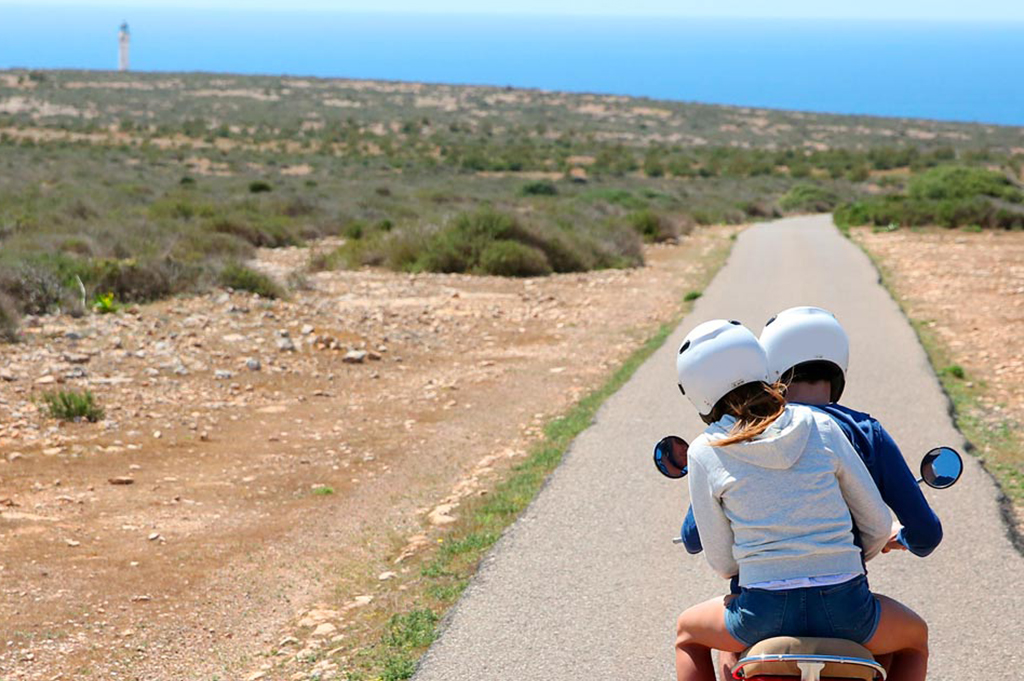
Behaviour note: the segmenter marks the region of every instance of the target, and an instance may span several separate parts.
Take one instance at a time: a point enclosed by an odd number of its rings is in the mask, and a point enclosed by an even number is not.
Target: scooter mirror
[[[659,471],[667,477],[675,479],[684,477],[688,472],[688,462],[687,457],[689,445],[685,440],[677,436],[667,436],[658,442],[654,449],[654,462]]]
[[[923,458],[920,470],[923,481],[931,487],[938,489],[948,488],[957,482],[963,471],[963,462],[959,452],[949,447],[939,447],[929,451]]]

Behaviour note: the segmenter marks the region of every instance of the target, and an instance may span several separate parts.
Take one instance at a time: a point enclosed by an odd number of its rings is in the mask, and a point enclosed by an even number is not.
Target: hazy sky
[[[30,5],[43,11],[43,7],[66,6],[84,7],[93,6],[134,8],[151,7],[292,11],[305,10],[431,12],[565,14],[587,14],[746,17],[895,19],[985,21],[1024,21],[1024,3],[1020,0],[883,0],[776,0],[770,3],[763,0],[600,0],[444,0],[261,0],[134,0],[130,2],[111,0],[34,0]],[[0,6],[29,5],[26,0],[0,0]]]

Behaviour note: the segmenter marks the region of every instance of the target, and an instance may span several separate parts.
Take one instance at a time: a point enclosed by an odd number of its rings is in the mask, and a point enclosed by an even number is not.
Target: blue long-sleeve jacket
[[[898,540],[917,556],[926,557],[938,546],[943,536],[941,522],[931,509],[897,445],[877,420],[866,414],[835,404],[823,405],[809,405],[830,415],[842,430],[862,459],[875,482],[885,503],[892,509],[903,528],[898,535]],[[703,549],[691,506],[684,522],[681,533],[685,549],[692,554],[700,553]]]

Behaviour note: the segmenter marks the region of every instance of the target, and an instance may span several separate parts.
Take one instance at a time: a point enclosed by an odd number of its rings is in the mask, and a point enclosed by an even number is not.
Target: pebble
[[[246,361],[246,367],[251,371],[260,371],[262,367],[260,361],[254,358],[251,358]]]
[[[293,352],[297,349],[295,344],[288,336],[284,336],[277,339],[276,343],[279,350],[283,352]]]
[[[226,380],[230,379],[234,377],[234,373],[230,371],[226,370],[219,369],[214,371],[216,380]]]
[[[132,485],[135,481],[131,477],[125,476],[116,476],[108,479],[108,483],[112,485]]]
[[[343,362],[351,364],[360,364],[364,362],[368,354],[366,351],[358,350],[351,350],[343,357]]]

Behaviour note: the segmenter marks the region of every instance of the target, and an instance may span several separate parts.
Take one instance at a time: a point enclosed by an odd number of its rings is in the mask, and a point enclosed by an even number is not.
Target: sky
[[[482,3],[478,0],[341,0],[133,0],[129,2],[110,0],[34,0],[31,5],[38,8],[63,6],[67,7],[184,8],[290,11],[392,12],[441,13],[483,13],[653,16],[817,18],[846,18],[866,20],[1007,21],[1024,21],[1024,3],[1019,0],[879,0],[776,0],[770,3],[763,0],[605,0],[488,0]],[[0,0],[0,7],[30,4],[25,0]]]

